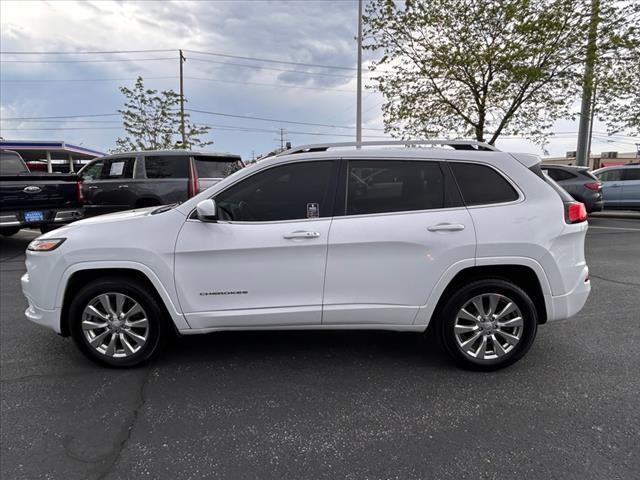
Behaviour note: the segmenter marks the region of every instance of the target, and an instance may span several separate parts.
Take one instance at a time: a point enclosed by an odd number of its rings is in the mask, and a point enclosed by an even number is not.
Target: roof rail
[[[387,146],[391,145],[414,146],[424,145],[443,146],[449,146],[456,150],[493,151],[500,151],[495,147],[487,143],[469,140],[394,140],[390,141],[376,141],[354,142],[346,142],[304,145],[286,150],[275,156],[281,156],[301,153],[322,152],[329,150],[330,148],[349,147],[374,146]]]

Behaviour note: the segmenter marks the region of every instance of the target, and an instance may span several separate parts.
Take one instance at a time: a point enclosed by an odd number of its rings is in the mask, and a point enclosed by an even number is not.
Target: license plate
[[[25,212],[24,213],[24,218],[26,222],[32,222],[43,221],[44,219],[44,213],[41,211],[27,211]]]

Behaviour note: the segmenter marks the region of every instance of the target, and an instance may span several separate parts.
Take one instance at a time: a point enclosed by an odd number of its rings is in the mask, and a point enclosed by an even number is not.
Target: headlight
[[[26,250],[35,251],[51,251],[55,249],[61,245],[66,239],[64,238],[53,238],[49,239],[36,239],[30,242]]]

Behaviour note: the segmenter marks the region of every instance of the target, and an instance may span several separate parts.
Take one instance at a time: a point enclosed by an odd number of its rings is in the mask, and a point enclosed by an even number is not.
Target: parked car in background
[[[35,173],[30,172],[20,155],[16,152],[8,150],[0,150],[0,235],[7,236],[15,234],[22,228],[39,228],[43,233],[78,219],[82,217],[81,206],[81,191],[76,174],[43,173],[39,172]]]
[[[588,213],[602,210],[603,205],[602,200],[602,185],[594,175],[590,172],[588,167],[567,166],[555,165],[542,165],[542,171],[554,180],[561,186],[576,200],[582,202],[585,206]]]
[[[78,175],[82,182],[82,189],[85,206],[85,215],[89,216],[137,208],[182,202],[221,180],[244,166],[240,156],[226,153],[203,153],[181,150],[168,150],[164,151],[149,151],[117,154],[102,157],[91,162],[79,171]]]
[[[593,172],[594,176],[603,184],[603,201],[605,209],[617,209],[636,210],[640,211],[640,165],[636,164],[632,165],[626,165],[607,167],[599,169]]]

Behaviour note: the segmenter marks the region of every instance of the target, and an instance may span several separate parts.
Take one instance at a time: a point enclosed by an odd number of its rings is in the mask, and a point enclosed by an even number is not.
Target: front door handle
[[[127,185],[118,185],[118,188],[129,188],[129,186]]]
[[[97,189],[100,187],[96,186],[90,186],[87,188],[92,189]]]
[[[427,229],[432,232],[443,231],[459,231],[464,230],[465,226],[463,224],[447,223],[440,223],[435,225],[429,226]]]
[[[319,232],[309,231],[296,231],[288,234],[283,235],[284,240],[285,239],[311,239],[320,237],[320,233]]]

